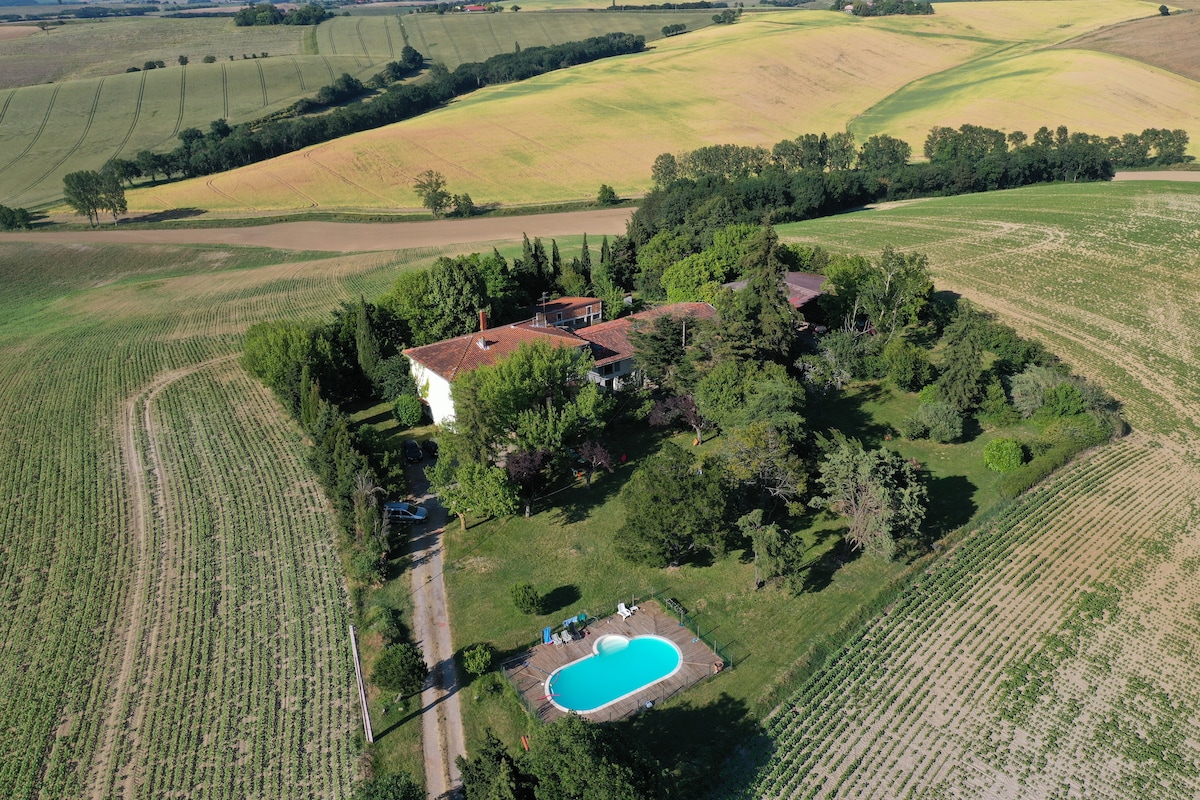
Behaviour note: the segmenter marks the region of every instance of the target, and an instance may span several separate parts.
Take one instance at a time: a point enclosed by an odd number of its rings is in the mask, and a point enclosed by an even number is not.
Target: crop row
[[[345,607],[323,502],[303,465],[301,444],[281,420],[273,401],[230,360],[211,364],[167,387],[148,401],[152,430],[144,429],[146,389],[160,375],[239,352],[241,331],[259,319],[324,313],[341,299],[380,293],[392,275],[375,256],[223,272],[218,280],[200,263],[196,275],[103,286],[62,297],[0,328],[0,559],[0,747],[0,796],[9,797],[346,796],[352,775],[353,683],[344,636]],[[139,539],[122,435],[128,398],[135,397],[136,447],[146,463],[145,484],[152,507],[143,538]],[[144,255],[131,249],[118,274],[126,274]],[[0,298],[0,313],[15,296],[27,304],[39,294],[19,293]]]
[[[1111,619],[1083,623],[1098,605],[1089,601],[1106,591],[1096,578],[1112,579],[1122,573],[1130,541],[1150,541],[1178,510],[1187,487],[1169,479],[1171,465],[1162,463],[1161,452],[1133,443],[1122,443],[1098,454],[964,542],[918,580],[890,611],[787,703],[768,725],[776,747],[771,763],[753,791],[756,797],[892,797],[919,794],[954,772],[956,786],[987,786],[1000,779],[1028,779],[1044,766],[1045,753],[991,739],[1012,738],[1013,724],[996,715],[995,692],[1007,669],[1026,662],[1056,642],[1080,653]],[[1024,735],[1038,742],[1069,736],[1036,714],[1024,724]],[[1143,472],[1155,486],[1172,488],[1138,497],[1122,481]]]

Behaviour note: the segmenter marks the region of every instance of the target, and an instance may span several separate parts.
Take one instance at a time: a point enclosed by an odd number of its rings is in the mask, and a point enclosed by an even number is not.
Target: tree
[[[977,405],[982,390],[981,382],[985,372],[982,362],[983,346],[982,316],[968,303],[959,302],[959,312],[944,332],[942,340],[948,342],[941,368],[941,373],[935,384],[937,397],[965,414]]]
[[[586,475],[586,486],[590,488],[593,475],[598,469],[603,468],[611,473],[613,469],[613,457],[609,450],[599,443],[593,440],[588,440],[581,443],[577,451],[587,466]]]
[[[478,311],[487,310],[486,287],[478,268],[478,255],[470,256],[460,256],[455,258],[439,257],[428,271],[427,293],[422,297],[412,298],[426,309],[422,316],[422,324],[426,325],[425,336],[429,341],[440,341],[477,330],[478,323]]]
[[[411,428],[419,425],[424,416],[425,408],[418,395],[406,392],[399,395],[394,402],[393,413],[398,423],[405,428]]]
[[[178,58],[178,64],[181,66],[186,66],[189,62],[188,56],[184,55],[179,55]]]
[[[530,450],[518,449],[509,453],[505,460],[505,469],[512,484],[517,488],[523,502],[525,518],[530,517],[534,495],[548,484],[547,470],[551,461],[551,452],[546,449],[534,449]]]
[[[888,375],[900,390],[911,392],[917,391],[930,382],[933,377],[933,368],[926,351],[898,336],[887,343],[883,351],[883,358],[888,370]]]
[[[802,431],[774,423],[770,420],[760,420],[730,433],[724,450],[731,479],[747,490],[747,501],[755,504],[763,513],[762,519],[771,520],[781,504],[790,512],[799,512],[803,509],[799,502],[806,489],[808,476],[804,460],[798,454]]]
[[[755,589],[760,588],[764,582],[763,574],[767,579],[792,573],[800,567],[805,545],[803,537],[794,536],[776,523],[763,523],[763,509],[755,509],[737,520],[737,525],[742,534],[751,540],[755,567]]]
[[[1168,6],[1164,5],[1160,5],[1158,10],[1161,16],[1170,16],[1170,10]]]
[[[381,688],[390,691],[394,691],[404,696],[409,696],[420,692],[429,673],[429,669],[420,650],[412,643],[402,643],[388,646],[375,661],[372,681]]]
[[[614,538],[618,555],[635,562],[662,567],[678,561],[689,552],[702,549],[722,554],[727,546],[728,527],[725,523],[726,509],[729,498],[724,472],[718,463],[711,461],[698,465],[688,453],[672,442],[667,442],[659,452],[649,457],[634,473],[621,492],[627,518]]]
[[[503,469],[472,461],[459,463],[457,459],[448,455],[446,446],[453,437],[443,437],[441,455],[435,465],[425,470],[432,490],[450,513],[459,516],[461,529],[466,530],[466,515],[469,513],[486,518],[510,515],[516,511],[518,499]]]
[[[111,171],[104,170],[99,173],[98,188],[99,194],[98,209],[108,210],[112,214],[115,226],[120,214],[124,214],[127,210],[127,205],[124,188],[117,174]]]
[[[485,644],[479,644],[463,650],[463,665],[467,672],[477,678],[487,672],[491,665],[494,655],[491,647]]]
[[[541,612],[542,597],[533,585],[526,583],[513,585],[510,589],[510,594],[517,609],[522,613],[529,615],[535,615]]]
[[[1024,462],[1024,454],[1022,446],[1017,440],[1009,438],[1001,438],[990,441],[985,445],[983,454],[985,463],[988,468],[1001,473],[1007,473],[1017,470]]]
[[[819,465],[818,480],[825,492],[809,501],[812,507],[829,509],[849,518],[850,526],[846,538],[851,546],[881,558],[891,559],[896,551],[896,539],[916,534],[924,518],[927,504],[927,489],[918,477],[916,464],[887,449],[865,450],[860,442],[834,430],[832,441],[818,437],[824,453]]]
[[[690,394],[668,396],[656,401],[648,418],[649,425],[660,427],[671,425],[678,420],[695,432],[695,445],[700,444],[703,438],[704,431],[711,429],[713,425],[711,421],[701,413],[697,406],[695,397]]]
[[[572,713],[542,727],[532,735],[527,763],[529,771],[536,780],[535,800],[655,800],[663,795],[659,782],[659,770],[656,765],[646,762],[640,748],[629,746],[617,729],[588,722]]]
[[[621,201],[615,191],[610,185],[602,184],[600,187],[597,198],[598,205],[607,206],[615,205]]]
[[[80,171],[66,174],[64,178],[64,197],[67,203],[78,213],[87,217],[91,226],[96,227],[99,222],[99,211],[102,207],[102,193],[100,175],[94,171]]]
[[[467,800],[533,800],[533,780],[530,776],[522,772],[518,763],[507,751],[489,727],[484,742],[469,761],[460,755],[455,758],[460,772]]]
[[[422,787],[417,783],[406,773],[401,772],[382,777],[373,777],[357,787],[353,796],[353,800],[424,800],[426,795]]]
[[[446,189],[446,179],[441,173],[431,170],[426,170],[418,175],[414,188],[424,207],[428,209],[434,217],[440,217],[445,209],[449,206],[452,200],[452,196]]]

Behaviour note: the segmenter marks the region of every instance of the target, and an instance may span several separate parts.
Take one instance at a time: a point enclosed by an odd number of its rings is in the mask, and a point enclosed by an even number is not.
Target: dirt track
[[[1117,172],[1114,179],[1118,181],[1172,181],[1195,182],[1200,181],[1200,171],[1174,170],[1166,170],[1162,171],[1139,171]]]
[[[557,237],[583,234],[623,234],[632,209],[622,208],[537,215],[392,223],[295,222],[261,226],[197,229],[98,229],[90,231],[40,231],[0,234],[0,241],[30,241],[69,244],[101,243],[118,244],[218,244],[272,247],[282,249],[345,252],[363,252],[518,239],[524,234],[534,237]]]

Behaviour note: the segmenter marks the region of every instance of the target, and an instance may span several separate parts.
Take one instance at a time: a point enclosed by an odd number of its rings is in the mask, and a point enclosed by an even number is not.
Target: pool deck
[[[548,644],[538,645],[523,656],[506,663],[505,673],[544,722],[552,721],[566,714],[546,698],[545,681],[549,675],[562,666],[592,654],[596,639],[607,634],[620,634],[631,638],[641,635],[654,634],[670,640],[680,648],[684,658],[680,670],[672,676],[611,705],[596,711],[581,713],[582,717],[597,722],[618,720],[641,710],[648,701],[657,704],[714,674],[714,663],[721,660],[707,645],[697,640],[692,631],[679,625],[678,619],[664,612],[655,601],[646,601],[630,618],[622,620],[618,615],[589,621],[584,638],[559,646]]]

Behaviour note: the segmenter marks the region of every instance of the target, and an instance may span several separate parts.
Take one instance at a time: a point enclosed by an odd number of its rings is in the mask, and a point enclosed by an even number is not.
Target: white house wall
[[[425,365],[410,359],[411,371],[420,395],[428,405],[433,422],[440,426],[454,419],[454,407],[451,395],[450,383],[441,376],[429,369]]]

